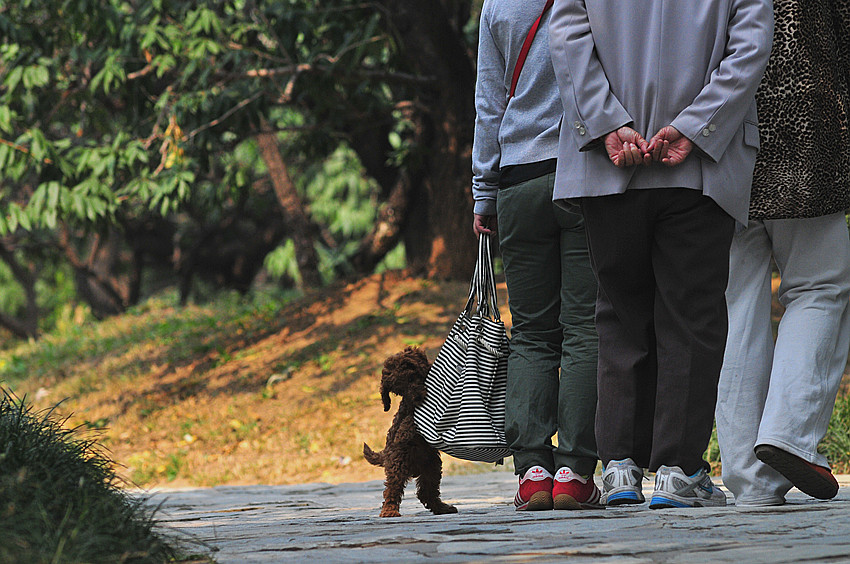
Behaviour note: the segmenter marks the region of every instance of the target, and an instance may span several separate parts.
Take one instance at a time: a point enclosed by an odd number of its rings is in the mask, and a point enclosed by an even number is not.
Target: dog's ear
[[[387,386],[381,386],[381,401],[384,402],[384,411],[389,411],[392,406],[392,402],[390,399],[390,392]]]
[[[395,385],[396,374],[402,363],[402,356],[397,354],[386,358],[382,371],[380,390],[384,411],[389,411],[391,407],[391,403],[390,392],[399,393],[394,389]]]

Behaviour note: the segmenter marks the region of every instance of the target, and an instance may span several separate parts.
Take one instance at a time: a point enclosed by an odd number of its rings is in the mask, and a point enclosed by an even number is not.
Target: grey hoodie
[[[498,188],[501,167],[537,162],[558,157],[559,126],[563,110],[549,53],[548,23],[551,10],[544,16],[527,56],[513,98],[508,98],[514,67],[523,43],[531,27],[544,7],[545,0],[522,2],[514,0],[485,0],[482,9],[479,32],[477,79],[475,96],[476,118],[472,156],[474,213],[484,215],[496,215],[495,199]]]

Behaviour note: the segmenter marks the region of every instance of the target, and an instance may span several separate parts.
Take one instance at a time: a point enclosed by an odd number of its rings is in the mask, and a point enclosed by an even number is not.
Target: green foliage
[[[395,270],[404,268],[406,264],[406,258],[404,244],[398,244],[393,250],[388,253],[376,268],[376,272],[380,273],[389,270]]]
[[[0,396],[0,561],[24,563],[57,562],[109,562],[160,563],[175,560],[174,544],[154,531],[154,514],[139,498],[132,498],[122,491],[111,468],[112,464],[93,439],[82,438],[81,431],[64,429],[51,412],[33,413],[31,407],[4,390]]]
[[[42,331],[55,331],[61,334],[73,333],[80,330],[83,324],[94,320],[89,306],[80,303],[76,296],[76,290],[73,281],[70,267],[66,264],[58,264],[42,273],[36,285],[36,289],[39,300],[39,307],[44,312],[39,324]]]
[[[112,220],[122,202],[135,195],[138,179],[150,178],[150,156],[137,119],[145,117],[134,112],[114,112],[109,104],[130,105],[129,92],[120,90],[135,59],[126,40],[133,32],[127,4],[116,0],[99,4],[83,1],[32,1],[13,3],[0,13],[0,29],[8,30],[0,47],[0,178],[4,187],[0,192],[0,234],[36,228],[54,229],[60,220],[89,225]],[[161,199],[147,198],[147,205],[158,205],[167,193],[172,200],[185,197],[192,172],[178,169],[158,175],[155,192]]]
[[[291,239],[287,239],[284,244],[279,246],[265,257],[264,266],[272,278],[277,279],[289,278],[297,284],[300,284],[300,273],[298,269],[294,243]]]
[[[712,474],[719,476],[721,469],[721,463],[720,450],[717,435],[716,425],[712,430],[712,432],[708,446],[704,454],[704,458],[710,465]]]
[[[309,201],[312,216],[328,227],[333,236],[347,240],[358,240],[370,231],[376,215],[378,188],[374,181],[367,180],[354,152],[344,145],[342,145],[324,161],[311,166],[299,177],[301,189]]]
[[[818,450],[827,457],[835,472],[840,473],[850,473],[850,395],[846,392],[838,396],[826,435],[819,445]]]
[[[277,106],[288,104],[306,110],[311,116],[302,123],[310,140],[304,146],[318,155],[330,154],[338,143],[327,137],[343,123],[359,118],[340,112],[341,102],[352,108],[392,107],[391,91],[363,77],[364,72],[385,71],[393,55],[392,45],[379,29],[380,11],[348,0],[272,2],[210,2],[145,0],[130,3],[125,0],[31,0],[8,4],[0,13],[0,160],[0,234],[38,226],[53,228],[60,219],[88,224],[112,220],[120,209],[140,205],[164,213],[175,210],[188,199],[197,182],[225,180],[208,174],[237,142],[250,137]]]
[[[0,9],[0,238],[12,235],[18,247],[50,254],[53,265],[66,260],[57,242],[59,233],[71,232],[77,244],[98,235],[130,233],[126,225],[143,223],[152,213],[167,217],[181,243],[203,245],[215,222],[235,222],[267,174],[253,140],[262,127],[280,130],[288,165],[312,217],[330,236],[321,240],[322,271],[327,281],[342,271],[365,233],[369,231],[387,188],[366,177],[383,168],[384,183],[412,158],[412,125],[407,107],[421,82],[405,65],[390,34],[386,14],[374,5],[347,0],[292,0],[287,2],[232,0],[213,2],[145,0],[25,0],[4,3]],[[293,277],[295,261],[285,250],[268,260],[274,276]],[[0,311],[11,312],[22,305],[20,288],[4,294]],[[52,323],[70,315],[60,304],[45,303]],[[44,289],[56,280],[52,268],[37,273]],[[376,147],[363,167],[356,158],[363,146]],[[7,272],[0,272],[0,290],[14,287]],[[22,260],[26,265],[43,261],[27,254]]]
[[[361,239],[372,230],[378,207],[379,188],[374,180],[369,179],[355,152],[346,144],[341,144],[324,160],[301,167],[299,162],[292,168],[297,172],[296,183],[299,194],[303,196],[312,217],[317,223],[326,227],[335,244],[331,247],[317,242],[320,261],[319,268],[326,282],[333,280],[337,272],[345,270],[349,259],[357,249]],[[300,280],[294,246],[290,239],[266,257],[265,266],[271,276],[276,279],[286,278],[296,281]],[[404,264],[404,252],[402,247],[389,261],[384,263],[383,268],[402,268]]]
[[[19,285],[15,283],[9,268],[4,263],[0,262],[0,312],[16,312],[25,302],[25,297],[22,289]]]

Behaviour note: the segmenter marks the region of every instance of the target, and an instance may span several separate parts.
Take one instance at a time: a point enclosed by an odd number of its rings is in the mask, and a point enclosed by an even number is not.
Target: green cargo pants
[[[552,173],[499,190],[497,200],[498,231],[507,285],[512,322],[506,405],[506,437],[513,454],[516,473],[522,476],[528,468],[538,465],[553,473],[566,465],[581,476],[593,473],[597,463],[594,425],[597,397],[596,385],[598,344],[594,321],[597,286],[591,267],[582,216],[555,206],[552,201],[554,177]],[[557,433],[557,448],[550,438]]]

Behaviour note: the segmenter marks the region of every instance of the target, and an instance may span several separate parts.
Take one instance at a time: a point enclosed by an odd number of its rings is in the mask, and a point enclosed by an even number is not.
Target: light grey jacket
[[[515,0],[484,0],[479,28],[478,62],[475,98],[476,116],[472,157],[474,213],[485,215],[496,215],[495,199],[498,188],[501,168],[510,165],[526,164],[556,158],[558,153],[558,128],[563,111],[549,53],[548,24],[551,10],[544,16],[530,49],[520,75],[514,97],[509,100],[508,95],[515,65],[523,43],[533,23],[541,13],[546,0],[519,2]]]
[[[769,57],[773,31],[772,0],[643,0],[634,3],[621,0],[556,0],[550,22],[550,48],[565,110],[554,196],[555,200],[621,193],[628,189],[679,187],[701,190],[741,224],[746,224],[753,169],[759,143],[755,94]],[[671,124],[695,143],[694,151],[682,164],[671,168],[659,163],[622,169],[613,166],[599,141],[604,135],[624,125],[630,125],[648,140],[660,129]]]

